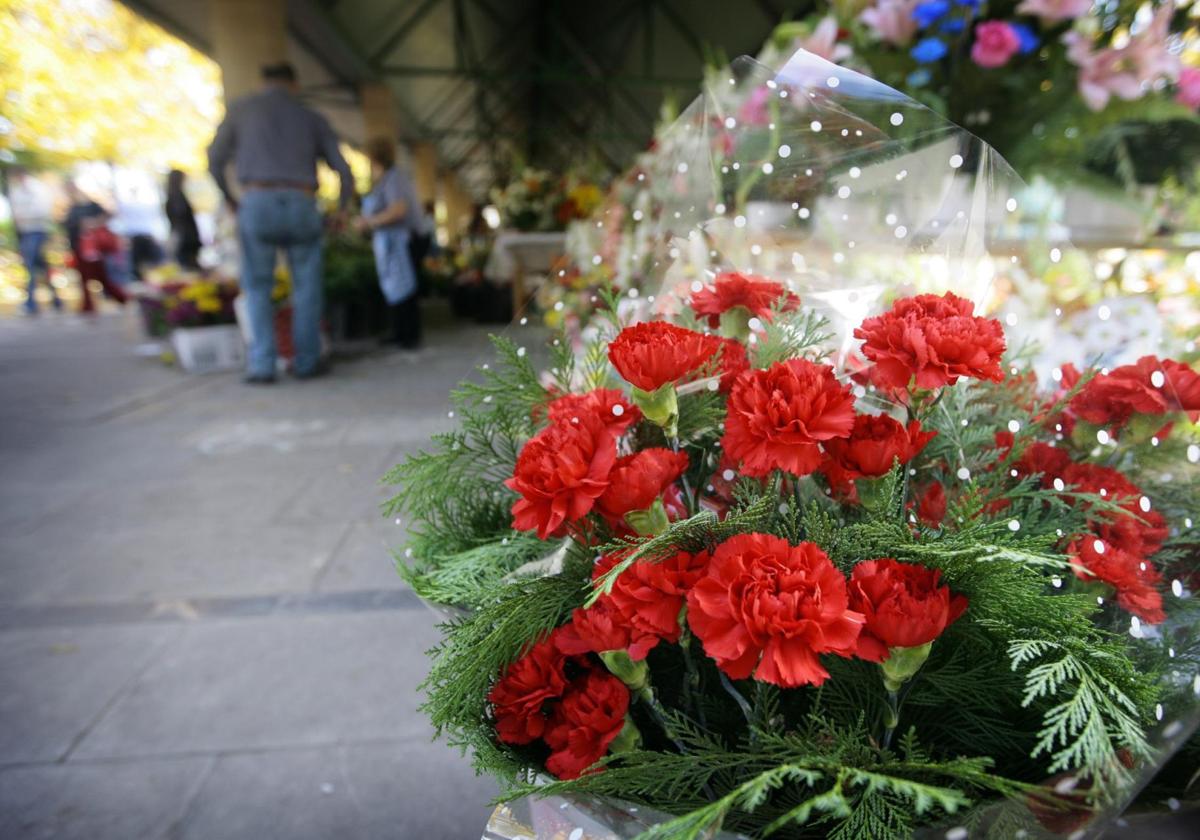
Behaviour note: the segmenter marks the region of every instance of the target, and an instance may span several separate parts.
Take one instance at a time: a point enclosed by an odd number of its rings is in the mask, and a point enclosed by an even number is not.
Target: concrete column
[[[410,151],[412,163],[414,184],[418,196],[423,203],[437,200],[438,191],[437,153],[434,144],[427,142],[418,142],[413,144]]]
[[[368,142],[379,137],[391,139],[394,143],[398,142],[401,127],[399,113],[392,90],[386,84],[377,82],[362,83],[359,89],[364,126],[365,138]]]
[[[221,70],[226,103],[259,89],[261,66],[287,60],[287,45],[285,0],[209,0],[213,39],[214,56]]]

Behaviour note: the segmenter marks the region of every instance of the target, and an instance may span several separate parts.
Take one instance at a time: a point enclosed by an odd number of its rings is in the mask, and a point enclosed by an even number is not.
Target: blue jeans
[[[44,250],[48,235],[45,231],[18,232],[18,251],[29,276],[25,308],[32,313],[37,311],[35,293],[39,277],[43,277],[51,291],[54,308],[61,308],[61,302],[54,287],[50,284],[49,269]]]
[[[313,372],[320,358],[319,323],[322,310],[322,220],[313,196],[303,191],[283,189],[249,190],[242,198],[238,212],[238,222],[242,268],[242,292],[246,297],[252,335],[246,371],[251,375],[268,376],[275,374],[276,353],[274,329],[274,310],[271,298],[278,249],[286,252],[292,277],[293,337],[295,349],[294,372],[301,375]]]

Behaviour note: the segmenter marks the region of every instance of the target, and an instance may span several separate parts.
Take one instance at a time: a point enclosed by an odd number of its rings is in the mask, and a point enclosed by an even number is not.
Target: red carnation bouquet
[[[1191,682],[1172,690],[1163,675],[1200,651],[1180,619],[1195,581],[1192,541],[1168,525],[1186,517],[1179,492],[1162,493],[1136,465],[1137,428],[1156,429],[1155,453],[1186,464],[1200,373],[1180,362],[1146,358],[1127,369],[1089,370],[1045,390],[1010,361],[1003,326],[954,293],[903,297],[853,330],[859,342],[839,367],[803,304],[779,282],[745,340],[710,333],[713,300],[742,300],[745,278],[721,275],[737,294],[695,294],[682,323],[612,321],[585,364],[556,347],[549,388],[519,347],[498,339],[503,360],[457,394],[465,428],[443,439],[443,453],[418,456],[393,477],[406,484],[397,503],[424,525],[407,577],[422,596],[462,610],[435,656],[427,707],[437,727],[472,747],[481,768],[498,770],[517,794],[593,794],[654,807],[666,815],[647,837],[691,837],[696,827],[807,833],[854,825],[878,795],[911,826],[953,819],[974,802],[1031,833],[1115,806],[1156,758],[1151,729],[1165,708],[1190,709]],[[1098,448],[1063,427],[1095,425],[1102,411],[1111,444]],[[458,551],[430,548],[464,536]],[[1063,773],[1085,787],[1063,791]],[[464,456],[476,485],[465,490]]]
[[[604,294],[582,349],[554,337],[544,353],[521,333],[495,339],[498,357],[453,394],[455,426],[388,476],[401,489],[387,512],[404,517],[411,540],[402,575],[419,596],[451,612],[424,686],[433,727],[505,784],[504,800],[543,803],[539,826],[496,836],[578,837],[603,825],[611,836],[685,840],[727,833],[750,837],[845,838],[1076,836],[1125,811],[1146,784],[1145,806],[1194,797],[1195,751],[1184,747],[1200,716],[1200,467],[1200,379],[1193,346],[1168,334],[1151,349],[1125,339],[1088,356],[1083,339],[1039,326],[1000,283],[985,247],[1011,231],[1019,195],[987,148],[867,79],[799,56],[774,76],[754,70],[718,82],[664,148],[658,290]],[[589,824],[559,815],[593,813]]]

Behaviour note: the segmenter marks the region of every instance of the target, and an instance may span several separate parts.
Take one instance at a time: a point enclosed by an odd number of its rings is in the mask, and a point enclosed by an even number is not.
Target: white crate
[[[242,338],[236,325],[222,325],[218,326],[183,328],[172,330],[171,343],[180,364],[184,370],[193,373],[206,373],[237,369],[243,365],[245,356]]]

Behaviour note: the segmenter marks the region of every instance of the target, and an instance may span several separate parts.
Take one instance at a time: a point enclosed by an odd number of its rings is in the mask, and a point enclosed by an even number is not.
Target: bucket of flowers
[[[170,328],[170,340],[177,359],[185,371],[196,373],[204,373],[235,369],[241,365],[243,357],[243,344],[236,323],[234,304],[239,292],[238,286],[235,282],[212,278],[203,278],[184,283],[169,283],[163,287],[162,303],[164,320]]]

